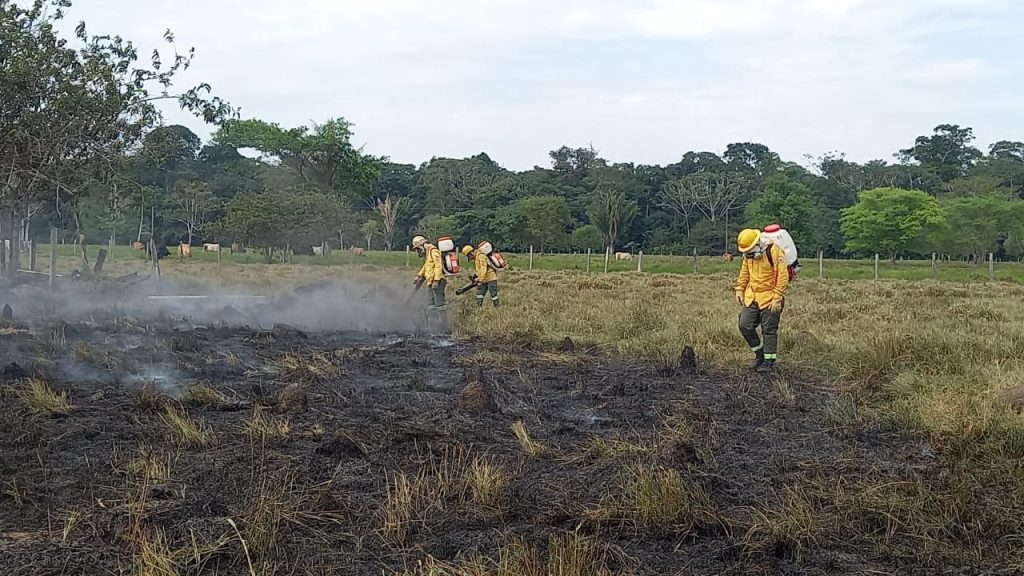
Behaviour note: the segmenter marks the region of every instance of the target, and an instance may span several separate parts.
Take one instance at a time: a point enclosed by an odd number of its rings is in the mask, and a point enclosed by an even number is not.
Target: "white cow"
[[[632,261],[632,254],[625,252],[617,252],[613,254],[616,261]]]
[[[323,246],[312,246],[312,248],[314,256],[322,256],[324,252]]]
[[[221,245],[218,243],[203,243],[203,252],[221,252]]]

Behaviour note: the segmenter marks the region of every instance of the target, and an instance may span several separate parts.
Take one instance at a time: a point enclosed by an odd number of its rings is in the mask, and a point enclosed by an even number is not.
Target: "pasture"
[[[403,253],[296,257],[291,264],[260,264],[256,255],[203,254],[196,249],[191,259],[161,261],[161,286],[63,280],[55,295],[27,286],[10,288],[16,317],[3,327],[4,403],[0,440],[5,515],[0,520],[0,563],[11,573],[185,575],[358,574],[479,576],[713,574],[1011,574],[1024,570],[1024,359],[1024,288],[1015,282],[984,282],[986,270],[943,262],[943,270],[969,282],[931,281],[931,262],[883,264],[885,271],[917,279],[856,280],[805,276],[793,284],[781,331],[780,375],[769,380],[743,370],[749,354],[738,335],[731,287],[735,265],[708,258],[697,263],[708,273],[692,274],[692,257],[644,257],[648,272],[582,273],[580,256],[534,256],[534,271],[523,270],[525,255],[509,255],[514,269],[501,276],[502,307],[477,309],[469,296],[452,299],[452,336],[424,334]],[[161,294],[247,294],[267,296],[266,301],[181,302],[167,309],[144,295]],[[148,272],[147,262],[119,251],[107,262],[106,277]],[[859,278],[867,262],[827,262],[838,275]],[[997,264],[1006,281],[1017,275],[1017,264]],[[63,272],[78,264],[69,252],[58,262]]]

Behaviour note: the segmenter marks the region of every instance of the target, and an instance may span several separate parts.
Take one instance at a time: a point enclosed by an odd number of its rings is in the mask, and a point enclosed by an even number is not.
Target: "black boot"
[[[764,374],[769,374],[773,373],[774,369],[775,360],[765,360],[757,367],[756,372]]]
[[[757,370],[764,364],[765,360],[764,354],[761,350],[756,353],[755,359],[750,363],[749,368],[751,371]]]

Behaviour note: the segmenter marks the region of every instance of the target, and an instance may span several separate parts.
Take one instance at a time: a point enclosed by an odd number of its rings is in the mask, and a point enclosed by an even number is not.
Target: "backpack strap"
[[[766,255],[770,265],[774,270],[776,268],[775,267],[772,256],[771,252],[772,252],[771,248],[774,247],[774,244],[771,244],[766,251]]]

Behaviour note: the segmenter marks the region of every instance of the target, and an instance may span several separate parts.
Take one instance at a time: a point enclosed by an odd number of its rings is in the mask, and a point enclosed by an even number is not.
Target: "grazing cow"
[[[221,245],[218,243],[203,243],[203,252],[221,252]]]
[[[161,243],[156,246],[156,255],[157,259],[161,259],[169,256],[169,252],[166,246]],[[144,247],[147,254],[150,258],[154,257],[151,250],[148,244]]]
[[[178,257],[181,258],[187,257],[191,258],[191,245],[188,243],[179,243],[178,252]]]
[[[734,257],[731,253],[727,252],[722,255],[722,260],[725,262],[732,262]]]
[[[351,249],[352,253],[356,256],[365,256],[365,249],[364,249],[360,247],[352,247]]]
[[[613,255],[616,261],[632,261],[632,254],[625,252],[617,252]]]
[[[323,256],[324,254],[323,246],[312,246],[312,248],[314,256]]]
[[[236,242],[231,245],[230,249],[232,254],[240,254],[245,253],[245,250],[241,243]]]
[[[145,250],[147,246],[143,243],[138,241],[134,241],[131,246],[133,250]]]

